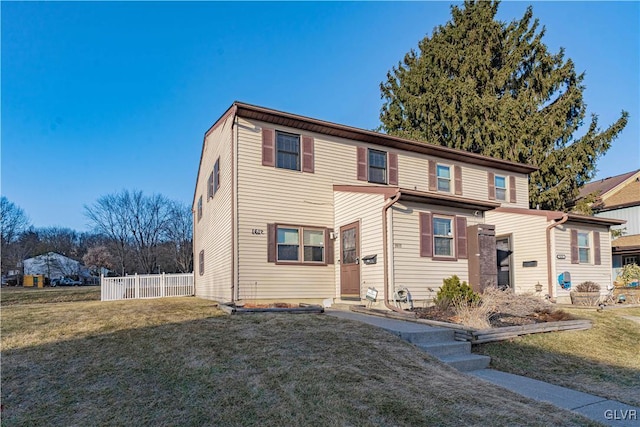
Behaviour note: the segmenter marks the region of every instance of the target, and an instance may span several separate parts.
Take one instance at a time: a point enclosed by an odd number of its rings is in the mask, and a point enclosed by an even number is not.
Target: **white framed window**
[[[579,263],[590,263],[591,259],[590,257],[591,253],[590,242],[590,232],[577,232],[577,242],[579,259]]]
[[[433,245],[434,251],[433,253],[435,257],[455,257],[454,246],[453,219],[448,217],[434,216],[433,219]]]
[[[203,215],[203,209],[202,200],[202,196],[200,196],[198,200],[197,207],[197,217],[198,221],[200,221]]]
[[[298,135],[276,131],[276,167],[286,169],[300,171],[300,136]]]
[[[496,175],[494,179],[495,189],[495,195],[497,200],[507,201],[506,200],[507,188],[506,177],[502,176]]]
[[[325,230],[304,227],[292,226],[278,226],[277,229],[276,246],[277,244],[276,259],[277,262],[292,263],[325,263]]]
[[[451,170],[450,166],[438,164],[436,168],[437,178],[437,190],[443,192],[451,192]]]

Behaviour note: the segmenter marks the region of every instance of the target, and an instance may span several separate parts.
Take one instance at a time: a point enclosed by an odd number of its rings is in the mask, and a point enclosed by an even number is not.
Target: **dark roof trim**
[[[549,222],[551,220],[559,221],[564,215],[568,215],[568,220],[573,222],[586,224],[603,225],[611,226],[612,225],[620,225],[626,223],[626,221],[617,219],[596,217],[570,213],[566,214],[558,211],[553,211],[533,209],[498,207],[495,212],[511,213],[525,215],[545,216]]]
[[[362,193],[378,194],[382,195],[386,198],[389,198],[401,191],[400,200],[404,201],[431,204],[435,205],[485,211],[493,209],[500,205],[497,203],[484,201],[440,194],[394,187],[372,186],[342,185],[334,185],[332,190],[336,191]]]
[[[236,101],[233,105],[237,107],[237,115],[244,118],[258,120],[278,125],[298,128],[307,131],[359,141],[438,157],[456,161],[490,167],[518,173],[529,174],[537,170],[534,166],[503,160],[464,151],[387,135],[371,131],[334,123],[261,107],[243,103]]]
[[[601,225],[618,225],[625,224],[627,220],[622,220],[618,219],[597,217],[591,216],[581,215],[568,213],[569,221],[581,223]]]
[[[611,205],[604,208],[600,208],[594,209],[597,213],[605,212],[615,210],[631,207],[638,206],[640,205],[640,201],[635,200],[631,202],[618,204],[616,205]]]

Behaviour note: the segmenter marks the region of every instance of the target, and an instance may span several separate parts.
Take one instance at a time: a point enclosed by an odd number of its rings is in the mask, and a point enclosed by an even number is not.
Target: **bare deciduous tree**
[[[192,262],[191,247],[191,213],[186,207],[159,194],[146,196],[140,191],[123,190],[119,193],[100,197],[92,206],[85,206],[86,214],[96,230],[117,244],[114,254],[122,274],[126,273],[128,255],[130,252],[137,263],[136,271],[147,273],[159,272],[161,251],[163,255],[163,267],[167,243],[172,242],[175,246],[175,269],[182,271],[191,271]]]
[[[23,232],[29,227],[29,221],[26,215],[22,209],[10,201],[3,195],[0,199],[0,232],[2,273],[4,273],[9,269],[14,268],[21,259],[16,257],[15,251],[11,247],[18,239],[22,232]]]

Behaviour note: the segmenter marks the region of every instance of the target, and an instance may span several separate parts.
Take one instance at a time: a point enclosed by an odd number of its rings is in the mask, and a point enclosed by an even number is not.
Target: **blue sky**
[[[379,84],[391,68],[433,28],[450,20],[450,2],[273,3],[167,2],[78,2],[12,3],[1,3],[1,80],[2,194],[24,209],[35,226],[57,226],[88,230],[83,208],[101,196],[129,188],[156,193],[191,204],[203,134],[234,100],[368,129],[379,126],[380,97]],[[601,128],[613,123],[624,109],[632,115],[628,125],[607,155],[599,161],[597,179],[640,168],[640,2],[533,2],[534,14],[548,30],[544,40],[554,53],[562,46],[579,71],[586,71],[584,96],[590,113],[598,114]],[[505,2],[500,5],[499,18],[508,21],[521,17],[529,2]]]

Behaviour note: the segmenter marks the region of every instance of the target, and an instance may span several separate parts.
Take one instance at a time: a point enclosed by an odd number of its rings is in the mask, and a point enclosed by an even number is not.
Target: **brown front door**
[[[346,299],[360,299],[360,267],[359,263],[360,259],[359,248],[359,223],[356,222],[340,228],[340,260],[341,298]]]

